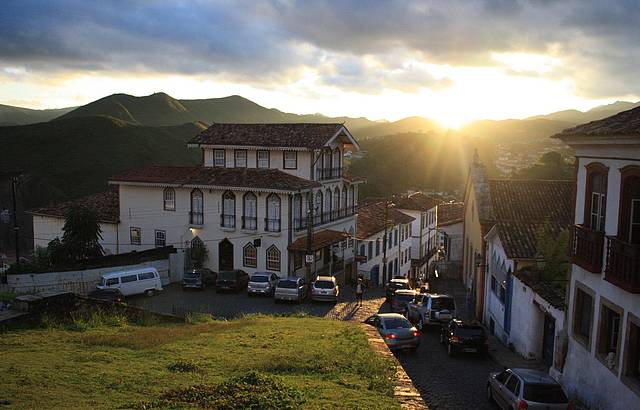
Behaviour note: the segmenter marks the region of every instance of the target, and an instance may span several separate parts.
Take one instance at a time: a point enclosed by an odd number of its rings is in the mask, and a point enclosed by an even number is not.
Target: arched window
[[[253,230],[257,230],[257,198],[255,194],[251,192],[247,192],[243,198],[243,229]]]
[[[281,256],[280,252],[276,246],[272,245],[267,249],[266,254],[266,269],[274,271],[280,271],[281,267]]]
[[[341,207],[343,215],[347,215],[348,214],[347,211],[348,206],[347,197],[348,197],[347,188],[346,186],[343,186],[342,191],[342,196]]]
[[[324,204],[322,191],[318,191],[316,194],[315,199],[315,207],[314,212],[316,216],[315,215],[315,220],[316,222],[320,222],[324,221],[324,217],[323,212],[324,211],[323,204]]]
[[[333,177],[335,178],[339,178],[341,173],[341,153],[338,147],[333,152],[332,164],[333,170]]]
[[[226,191],[223,195],[223,211],[221,217],[221,226],[229,228],[235,228],[235,222],[236,218],[235,209],[235,195],[230,191]]]
[[[244,267],[257,268],[257,250],[255,246],[251,243],[247,243],[243,248],[243,263]]]
[[[325,220],[331,220],[332,216],[332,193],[330,188],[327,188],[325,195],[325,210],[326,216]]]
[[[191,191],[191,202],[190,219],[190,223],[196,225],[203,225],[204,214],[203,210],[204,206],[203,199],[203,193],[199,189],[195,189]]]
[[[332,153],[330,149],[327,149],[324,153],[324,162],[325,174],[325,178],[330,178],[330,174],[332,166]]]
[[[281,228],[280,220],[281,210],[280,206],[281,204],[280,198],[277,194],[273,193],[267,197],[267,217],[265,223],[265,230],[271,232],[279,232]]]
[[[340,192],[338,187],[335,187],[333,195],[333,203],[332,208],[333,218],[336,219],[339,217],[340,201]]]
[[[607,189],[607,184],[608,168],[599,163],[592,163],[587,166],[585,209],[585,214],[584,225],[594,231],[604,232],[605,226],[606,203]]]
[[[354,213],[353,212],[355,211],[355,192],[354,187],[352,184],[349,188],[349,204],[350,212]]]
[[[299,194],[294,194],[292,203],[293,209],[293,215],[294,229],[299,230],[303,228],[304,226],[302,212],[302,196]]]
[[[361,244],[360,246],[360,250],[359,255],[362,256],[366,256],[366,249],[364,244]]]
[[[165,211],[175,211],[175,190],[169,187],[164,189],[163,194],[163,207]]]
[[[349,237],[347,242],[347,246],[350,248],[354,247],[353,246],[353,244],[354,238],[353,240],[354,233],[354,229],[355,228],[351,227],[349,229]]]
[[[376,249],[375,254],[377,257],[380,253],[380,239],[379,237],[376,241],[376,246],[375,244],[376,248],[374,249]]]

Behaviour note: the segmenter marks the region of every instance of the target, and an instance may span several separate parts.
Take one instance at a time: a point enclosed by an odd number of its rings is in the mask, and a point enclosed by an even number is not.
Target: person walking
[[[356,305],[362,306],[362,299],[365,287],[365,286],[361,277],[359,277],[357,281],[355,290],[356,296]]]

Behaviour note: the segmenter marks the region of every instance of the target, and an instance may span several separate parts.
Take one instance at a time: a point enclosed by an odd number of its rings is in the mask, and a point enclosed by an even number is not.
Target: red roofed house
[[[116,239],[109,234],[105,242],[117,242],[114,252],[126,252],[168,245],[185,248],[197,237],[204,242],[209,252],[205,265],[215,271],[241,269],[248,272],[269,271],[283,276],[304,274],[307,249],[316,256],[310,265],[313,273],[331,272],[343,278],[343,269],[353,273],[352,237],[356,234],[356,210],[359,183],[364,181],[343,174],[343,155],[348,150],[359,149],[359,145],[343,124],[213,124],[190,141],[187,146],[202,149],[203,161],[201,166],[189,167],[154,166],[127,171],[112,177],[109,183],[118,187],[118,210],[113,221],[104,221],[117,224]],[[55,227],[42,225],[40,220],[34,219],[34,233]],[[59,213],[42,210],[35,214],[59,218]],[[314,236],[307,244],[307,228],[310,224]]]

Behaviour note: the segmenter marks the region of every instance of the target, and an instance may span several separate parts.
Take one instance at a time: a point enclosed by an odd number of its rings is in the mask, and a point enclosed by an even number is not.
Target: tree
[[[569,233],[567,229],[564,230],[554,236],[548,226],[543,226],[538,229],[536,241],[536,248],[538,257],[544,261],[544,266],[542,269],[542,279],[554,286],[563,288],[565,284],[567,272],[570,266],[570,260],[567,251],[569,239]]]
[[[514,179],[528,179],[551,180],[567,180],[571,179],[572,173],[572,166],[566,162],[560,153],[554,151],[550,151],[542,155],[539,159],[537,163],[527,168],[522,169],[513,173],[511,176]]]
[[[200,238],[196,236],[191,242],[190,255],[193,267],[197,268],[201,268],[208,257],[208,250],[205,244]]]
[[[57,238],[49,243],[48,247],[52,264],[61,264],[77,262],[81,260],[103,256],[104,251],[99,242],[102,238],[100,224],[96,214],[93,210],[83,207],[73,207],[67,212],[63,229],[63,236],[61,240]]]

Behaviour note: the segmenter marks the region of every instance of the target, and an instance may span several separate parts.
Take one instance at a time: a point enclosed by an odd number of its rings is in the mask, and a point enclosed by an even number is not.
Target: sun
[[[437,116],[435,120],[439,125],[446,129],[450,129],[457,130],[461,128],[471,121],[469,119],[464,117],[455,112],[450,113],[452,114],[447,113],[443,113]]]

